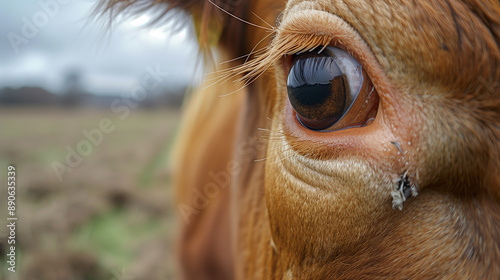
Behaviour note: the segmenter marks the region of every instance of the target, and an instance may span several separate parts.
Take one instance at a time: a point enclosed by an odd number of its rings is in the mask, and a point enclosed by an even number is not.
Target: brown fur
[[[213,77],[219,83],[198,92],[187,106],[176,152],[178,204],[191,207],[209,183],[220,183],[209,174],[226,170],[231,163],[230,184],[208,200],[206,207],[192,210],[189,222],[181,221],[179,252],[182,276],[186,279],[500,279],[500,2],[491,0],[433,1],[289,0],[286,4],[279,1],[225,1],[215,3],[241,19],[263,26],[259,28],[238,21],[205,1],[163,1],[191,12],[200,25],[198,36],[203,47],[217,46],[221,59],[230,59],[257,50],[250,61],[238,67],[239,60],[223,65]],[[374,122],[364,127],[327,132],[310,131],[299,124],[287,102],[286,86],[287,66],[284,56],[328,44],[342,46],[361,63],[373,83],[379,97],[378,111]],[[419,195],[395,204],[403,210],[394,210],[393,206],[401,180]],[[108,2],[107,10],[146,3],[154,9],[153,2],[116,0]],[[272,29],[265,22],[278,26]]]

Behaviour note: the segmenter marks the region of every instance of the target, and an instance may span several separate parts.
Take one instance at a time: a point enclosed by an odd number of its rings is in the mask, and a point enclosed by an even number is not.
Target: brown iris
[[[290,71],[287,82],[288,95],[290,102],[297,114],[298,118],[303,125],[314,130],[320,130],[328,128],[341,119],[346,110],[345,107],[351,105],[346,102],[349,91],[349,84],[346,77],[342,72],[332,56],[314,55],[302,55],[297,57]]]

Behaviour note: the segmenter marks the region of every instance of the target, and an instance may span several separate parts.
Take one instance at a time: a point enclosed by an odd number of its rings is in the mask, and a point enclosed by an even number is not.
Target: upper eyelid
[[[228,70],[228,79],[235,77],[241,76],[246,85],[252,82],[271,67],[286,67],[283,63],[276,63],[284,60],[282,57],[313,49],[319,46],[334,46],[343,49],[356,59],[367,73],[370,78],[382,70],[379,61],[370,47],[358,31],[351,25],[339,16],[323,11],[312,10],[307,12],[307,18],[304,14],[292,16],[288,15],[287,20],[280,23],[278,27],[274,30],[275,35],[267,49],[255,58],[238,67]],[[313,17],[315,26],[304,24],[300,24],[301,19],[310,22]]]
[[[374,55],[374,53],[370,46],[363,37],[361,33],[357,30],[348,22],[340,16],[323,11],[311,10],[311,13],[325,14],[332,18],[335,18],[334,23],[340,28],[333,28],[337,34],[333,34],[332,30],[327,27],[323,27],[323,30],[308,29],[305,24],[301,29],[297,29],[291,24],[287,22],[281,24],[277,29],[278,36],[273,40],[272,44],[277,45],[283,45],[282,41],[287,41],[294,42],[287,48],[282,49],[282,55],[299,54],[303,52],[310,51],[320,46],[324,48],[329,45],[339,48],[345,51],[355,58],[363,67],[367,67],[363,61],[363,55],[360,54],[359,49],[365,49]],[[346,39],[341,37],[349,37],[355,39]],[[346,41],[356,41],[355,44]],[[313,40],[317,43],[312,43]]]

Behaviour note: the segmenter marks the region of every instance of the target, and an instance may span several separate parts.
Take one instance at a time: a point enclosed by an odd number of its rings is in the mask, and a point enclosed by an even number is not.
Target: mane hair
[[[175,27],[180,30],[187,23],[191,16],[193,20],[200,52],[205,59],[212,58],[212,53],[210,49],[217,46],[222,47],[232,55],[237,56],[241,55],[245,36],[245,30],[246,24],[240,20],[246,18],[248,1],[224,0],[123,0],[100,0],[96,5],[92,14],[93,16],[105,21],[111,27],[112,23],[116,21],[119,15],[130,17],[146,13],[150,13],[153,17],[148,25],[152,26],[175,20],[176,24]]]

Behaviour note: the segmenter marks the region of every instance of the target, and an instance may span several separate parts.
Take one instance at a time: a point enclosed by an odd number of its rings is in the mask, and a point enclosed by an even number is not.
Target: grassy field
[[[175,229],[170,172],[168,159],[179,118],[179,112],[174,110],[148,111],[133,110],[122,120],[118,114],[102,110],[24,109],[0,108],[0,197],[0,279],[13,280],[78,280],[82,279],[103,280],[139,280],[172,279],[175,272],[172,254]],[[7,236],[6,220],[7,216],[6,171],[9,164],[15,164],[17,171],[16,213],[17,273],[8,272],[6,264]],[[102,132],[102,139],[93,144],[81,130],[92,131],[98,130],[103,119],[108,119],[108,127],[114,127],[109,133]],[[68,155],[74,150],[81,158]],[[53,170],[65,165],[67,169],[59,169]]]

